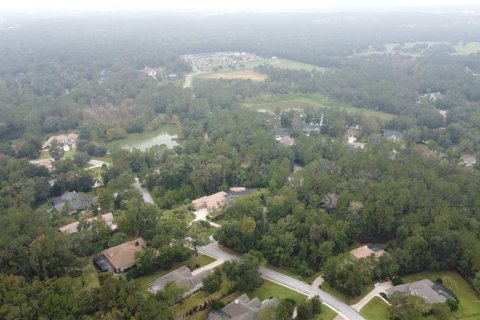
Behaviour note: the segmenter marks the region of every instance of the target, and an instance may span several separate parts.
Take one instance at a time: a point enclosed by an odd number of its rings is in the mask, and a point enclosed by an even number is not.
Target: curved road
[[[271,269],[262,267],[259,270],[261,274],[264,278],[285,286],[309,296],[313,296],[318,295],[322,301],[333,309],[347,320],[365,320],[356,310],[327,293],[311,285]],[[223,261],[235,259],[239,259],[239,256],[227,252],[221,249],[216,241],[215,241],[207,245],[198,248],[198,251],[204,254]]]

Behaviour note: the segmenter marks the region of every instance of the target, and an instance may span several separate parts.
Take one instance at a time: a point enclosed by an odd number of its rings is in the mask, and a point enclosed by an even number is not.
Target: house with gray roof
[[[384,129],[382,130],[383,134],[383,137],[396,141],[403,141],[404,137],[402,133],[400,131],[394,130]]]
[[[439,303],[443,303],[449,300],[455,300],[457,299],[455,295],[441,284],[427,279],[424,279],[419,281],[414,282],[395,286],[386,290],[386,295],[390,296],[396,293],[413,294],[422,297],[428,303],[432,304]]]
[[[269,299],[262,302],[257,297],[250,300],[246,294],[242,294],[242,295],[226,306],[222,309],[210,312],[206,320],[256,320],[260,318],[261,311],[268,307],[276,308],[280,304],[276,298]]]
[[[203,287],[203,279],[212,273],[212,270],[205,270],[195,274],[192,274],[191,270],[187,266],[183,266],[159,278],[153,282],[148,286],[148,291],[155,294],[160,291],[162,291],[167,283],[172,282],[176,283],[179,286],[185,286],[189,289],[185,295],[187,296],[199,290]]]
[[[60,197],[53,200],[52,203],[53,208],[56,213],[61,214],[71,215],[79,211],[89,208],[97,203],[97,198],[84,193],[78,193],[74,191],[70,192],[64,194]]]

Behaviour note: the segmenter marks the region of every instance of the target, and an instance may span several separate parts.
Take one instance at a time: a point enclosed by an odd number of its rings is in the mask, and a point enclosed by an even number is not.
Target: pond
[[[168,148],[172,148],[178,145],[176,133],[176,129],[174,125],[163,125],[158,129],[148,132],[143,133],[131,134],[126,138],[114,141],[107,144],[107,149],[113,149],[120,148],[129,150],[138,149],[144,151],[156,145],[160,145],[165,144]]]

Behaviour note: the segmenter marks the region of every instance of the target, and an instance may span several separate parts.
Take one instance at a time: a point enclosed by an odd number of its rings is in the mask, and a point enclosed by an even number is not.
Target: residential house
[[[143,70],[142,68],[142,72],[147,75],[151,77],[156,80],[157,78],[157,71],[154,69],[150,67],[146,66],[145,66]]]
[[[250,195],[253,191],[253,189],[248,189],[244,187],[230,187],[228,191],[228,198],[229,202],[233,202],[240,197]]]
[[[386,254],[388,253],[385,251],[377,245],[365,245],[360,247],[359,247],[350,251],[353,257],[357,258],[355,259],[360,259],[368,257],[372,255],[373,255],[377,258]]]
[[[55,199],[52,201],[53,209],[59,214],[63,214],[70,215],[82,210],[84,210],[96,204],[97,202],[97,198],[84,193],[78,193],[74,191],[63,194],[61,197]]]
[[[29,163],[36,166],[41,167],[47,168],[49,172],[51,172],[55,169],[53,163],[52,159],[40,159],[38,160],[30,160]]]
[[[192,202],[194,209],[195,210],[199,210],[205,208],[209,212],[213,212],[221,210],[227,203],[227,195],[229,195],[225,192],[221,191],[211,195],[202,197],[194,200]]]
[[[276,308],[280,304],[276,298],[269,299],[262,302],[258,298],[250,299],[246,294],[242,294],[242,295],[226,306],[222,309],[210,312],[207,317],[207,320],[256,320],[260,318],[261,311],[268,307]]]
[[[465,165],[467,167],[474,167],[476,163],[476,159],[475,155],[466,154],[462,154],[460,158],[461,160],[461,164]]]
[[[120,273],[130,268],[136,264],[135,254],[143,249],[146,245],[146,241],[142,237],[135,239],[113,247],[107,249],[103,251],[101,255],[94,259],[94,263],[100,270],[105,271],[110,271],[116,273]]]
[[[432,304],[439,303],[443,303],[449,300],[455,300],[457,299],[455,295],[441,284],[427,279],[422,280],[411,283],[399,285],[390,288],[386,290],[386,295],[389,296],[393,295],[395,293],[400,293],[413,294],[424,298],[426,302]]]
[[[212,270],[205,270],[193,275],[190,269],[187,266],[183,266],[169,273],[162,276],[149,285],[148,290],[152,293],[156,294],[157,292],[162,291],[167,283],[172,282],[176,283],[179,286],[187,287],[187,291],[184,295],[187,296],[199,290],[203,287],[203,279],[212,273]]]
[[[43,144],[43,148],[46,149],[50,148],[53,141],[56,140],[58,144],[62,146],[65,151],[67,151],[71,150],[76,143],[77,143],[79,135],[75,133],[71,133],[67,135],[58,135],[49,137],[49,139]]]
[[[286,130],[282,128],[280,128],[275,130],[275,139],[280,143],[283,145],[290,146],[294,144],[294,140]]]
[[[308,135],[312,133],[319,134],[321,130],[322,125],[320,124],[312,124],[308,125],[302,130]]]
[[[117,229],[117,225],[114,222],[114,218],[112,212],[104,214],[103,215],[87,219],[86,218],[86,222],[90,223],[96,220],[103,220],[105,223],[112,231]],[[59,230],[63,233],[68,234],[72,234],[78,232],[78,227],[80,222],[76,222],[60,227]]]
[[[384,137],[395,141],[403,141],[404,137],[402,133],[396,130],[383,129],[382,132]]]

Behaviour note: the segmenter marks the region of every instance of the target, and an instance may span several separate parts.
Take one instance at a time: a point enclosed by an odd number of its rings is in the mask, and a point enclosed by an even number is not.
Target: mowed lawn
[[[366,320],[384,320],[389,318],[389,306],[382,299],[378,297],[375,297],[371,300],[361,309],[360,314],[365,317]]]
[[[456,282],[458,289],[453,291],[460,301],[459,309],[453,313],[456,319],[480,320],[480,301],[471,287],[468,282],[455,272],[449,271],[428,271],[402,277],[404,283],[408,283],[424,279],[429,279],[434,281],[439,278],[447,276],[453,279]]]
[[[290,95],[268,96],[258,97],[258,98],[248,101],[244,104],[245,107],[259,110],[267,110],[273,112],[277,110],[300,109],[305,109],[309,107],[321,109],[329,108],[352,113],[360,113],[363,115],[371,117],[375,117],[383,121],[387,121],[393,119],[395,115],[371,109],[355,107],[329,100],[324,96],[320,94],[288,94]]]
[[[220,72],[201,74],[197,77],[207,79],[227,79],[225,80],[234,79],[248,79],[254,81],[264,81],[267,77],[266,75],[258,73],[252,70],[247,69],[243,70],[240,70]]]
[[[251,292],[247,292],[247,295],[251,298],[258,297],[262,301],[274,297],[281,301],[287,298],[294,299],[298,303],[305,301],[307,298],[307,296],[270,281],[264,280],[262,286],[258,288]]]
[[[374,289],[374,287],[373,283],[365,286],[363,287],[361,292],[359,296],[351,298],[345,295],[345,294],[329,285],[328,282],[324,281],[320,287],[320,289],[334,296],[340,300],[345,302],[351,305],[357,303],[372,290]]]

